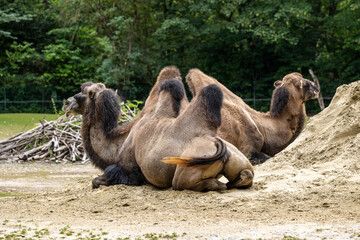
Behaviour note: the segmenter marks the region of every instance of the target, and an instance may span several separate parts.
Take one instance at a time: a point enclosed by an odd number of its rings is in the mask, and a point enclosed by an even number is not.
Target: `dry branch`
[[[30,130],[29,131],[20,133],[8,139],[0,141],[0,162],[18,162],[31,161],[54,162],[58,163],[75,162],[85,163],[89,160],[84,151],[82,140],[80,133],[81,125],[81,116],[74,116],[66,117],[63,115],[53,122],[41,121],[41,125]],[[121,111],[121,114],[126,117],[121,120],[121,123],[131,121],[135,116],[135,111],[131,111],[129,107],[126,105],[128,112]]]
[[[41,125],[30,130],[16,135],[4,141],[0,142],[0,161],[5,162],[39,161],[49,162],[51,157],[56,162],[65,162],[74,159],[71,155],[74,149],[69,147],[68,144],[73,144],[76,150],[75,159],[81,161],[86,161],[88,160],[83,158],[83,148],[80,134],[81,122],[81,116],[72,116],[68,118],[64,116],[60,116],[57,120],[48,122],[46,121],[41,122]],[[68,135],[68,132],[71,128],[71,131]]]
[[[312,69],[309,69],[309,72],[312,77],[314,80],[315,84],[316,84],[319,91],[319,93],[318,102],[321,110],[323,110],[325,107],[323,99],[319,81],[316,75],[314,74]]]

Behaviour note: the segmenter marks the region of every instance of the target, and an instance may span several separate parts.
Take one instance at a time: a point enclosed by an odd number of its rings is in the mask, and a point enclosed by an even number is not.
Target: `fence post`
[[[6,99],[6,76],[4,79],[4,112],[6,113],[7,112]]]
[[[255,80],[253,80],[253,109],[256,109],[256,99],[255,84]]]

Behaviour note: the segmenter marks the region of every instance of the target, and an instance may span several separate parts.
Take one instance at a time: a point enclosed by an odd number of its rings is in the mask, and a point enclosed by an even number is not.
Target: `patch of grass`
[[[50,121],[54,120],[58,118],[58,115],[54,114],[41,114],[23,113],[25,114],[19,113],[12,113],[8,114],[0,114],[0,140],[9,138],[21,132],[29,130],[35,127],[39,124],[41,119],[42,121],[45,117],[45,120]]]
[[[145,239],[157,240],[162,239],[172,239],[174,240],[178,238],[176,237],[180,237],[175,233],[169,234],[166,233],[166,234],[159,233],[161,234],[151,233],[147,233],[143,235]]]
[[[284,235],[282,239],[283,240],[303,240],[301,239],[296,237]]]
[[[74,233],[74,231],[70,230],[70,228],[71,227],[67,226],[65,227],[60,230],[60,234],[63,234],[67,236],[72,236]]]
[[[24,236],[19,233],[17,232],[19,231],[13,231],[9,234],[5,235],[5,238],[3,239],[22,239]]]
[[[50,231],[47,229],[43,229],[39,230],[35,230],[33,237],[40,238],[40,239],[44,237],[45,236],[50,235]]]
[[[14,197],[21,196],[25,196],[26,194],[13,193],[5,192],[0,192],[0,198],[5,197]]]

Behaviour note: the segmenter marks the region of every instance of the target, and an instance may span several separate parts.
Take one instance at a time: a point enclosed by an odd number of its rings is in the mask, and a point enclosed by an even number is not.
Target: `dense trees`
[[[298,71],[309,78],[308,69],[312,68],[320,79],[324,96],[332,96],[337,86],[360,79],[360,31],[359,27],[360,11],[360,3],[355,0],[306,0],[302,1],[262,0],[253,1],[243,0],[211,0],[207,1],[187,0],[84,0],[54,0],[50,1],[34,0],[0,0],[0,76],[2,83],[0,89],[0,96],[10,101],[25,100],[61,100],[74,94],[83,81],[103,81],[110,87],[118,89],[124,98],[144,100],[156,77],[161,68],[167,65],[177,65],[185,76],[189,68],[196,67],[217,78],[242,98],[270,98],[273,82],[289,72]],[[7,111],[44,111],[39,105],[21,104],[7,105]],[[256,102],[256,109],[266,110],[269,102]],[[318,111],[314,102],[311,111]],[[5,111],[4,107],[0,107],[0,111]],[[254,106],[252,100],[249,104]]]

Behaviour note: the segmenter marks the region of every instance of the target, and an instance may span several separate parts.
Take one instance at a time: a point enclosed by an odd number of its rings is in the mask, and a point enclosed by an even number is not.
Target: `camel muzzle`
[[[71,114],[70,111],[74,108],[78,107],[78,105],[74,97],[71,97],[67,99],[64,104],[62,108],[63,111],[66,112],[66,116],[70,115]]]

